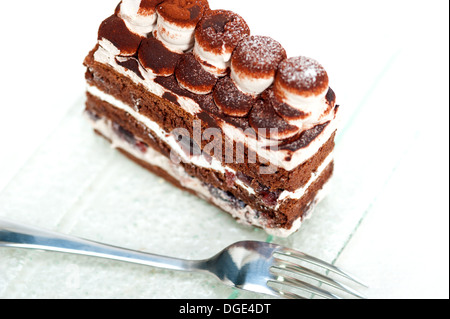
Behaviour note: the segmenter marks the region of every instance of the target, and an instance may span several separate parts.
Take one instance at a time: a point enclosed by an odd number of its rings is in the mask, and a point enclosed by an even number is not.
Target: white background
[[[367,196],[361,191],[351,201],[365,201],[361,219],[335,261],[351,269],[371,287],[364,292],[370,298],[448,298],[449,269],[448,194],[448,134],[449,124],[448,73],[449,3],[445,0],[415,1],[386,0],[376,1],[317,1],[279,0],[275,2],[263,0],[210,0],[211,7],[235,10],[246,19],[253,33],[272,36],[285,46],[289,56],[304,55],[317,59],[326,67],[342,108],[343,130],[337,140],[337,154],[349,161],[337,161],[337,170],[348,175],[347,184],[334,192],[348,193],[356,183],[367,188]],[[28,160],[55,130],[70,108],[81,100],[84,88],[83,58],[94,45],[99,23],[112,13],[117,4],[116,0],[82,0],[69,2],[44,0],[40,1],[10,1],[3,3],[0,24],[1,97],[0,106],[0,191],[5,190]],[[1,281],[5,274],[0,272],[0,297],[55,297],[44,287],[28,294],[23,282],[14,277]],[[0,251],[0,269],[11,272],[16,268],[11,259]],[[361,173],[351,169],[351,158],[367,167]],[[0,216],[16,217],[5,208],[0,206]],[[375,176],[386,176],[374,187],[370,179]],[[124,297],[121,291],[107,297]],[[67,298],[79,295],[67,293]]]

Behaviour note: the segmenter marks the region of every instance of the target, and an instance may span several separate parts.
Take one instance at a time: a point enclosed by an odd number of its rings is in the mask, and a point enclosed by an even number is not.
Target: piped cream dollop
[[[118,16],[123,19],[125,23],[130,31],[144,37],[153,31],[156,26],[157,19],[156,6],[163,0],[123,0],[120,5],[120,9],[118,13]]]
[[[241,40],[234,51],[231,60],[231,77],[243,92],[253,94],[259,94],[271,86],[274,81],[278,66],[287,56],[285,50],[281,44],[269,37],[263,36],[250,36]]]
[[[274,84],[274,90],[275,94],[281,103],[277,105],[276,111],[291,124],[298,126],[305,130],[330,120],[333,115],[332,109],[330,104],[326,97],[330,89],[328,75],[325,69],[316,61],[310,58],[304,57],[293,57],[285,60],[280,64]]]

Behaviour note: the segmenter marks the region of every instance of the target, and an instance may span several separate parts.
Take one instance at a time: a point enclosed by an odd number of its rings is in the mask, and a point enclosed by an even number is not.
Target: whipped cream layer
[[[291,106],[297,106],[296,108],[307,114],[307,116],[299,119],[284,119],[290,124],[298,127],[302,130],[307,130],[319,124],[322,124],[333,120],[335,116],[334,111],[330,107],[327,101],[326,96],[326,92],[318,96],[310,97],[302,97],[296,94],[293,94],[289,92],[285,92],[285,96],[283,102]]]
[[[157,21],[157,27],[153,35],[165,45],[168,49],[172,51],[181,53],[190,49],[194,46],[194,38],[195,26],[180,26],[177,24],[169,21],[165,19],[159,15]]]
[[[257,154],[259,158],[277,167],[283,168],[287,171],[291,171],[315,155],[319,150],[331,137],[337,128],[337,120],[332,120],[320,134],[306,147],[293,151],[283,150],[270,148],[266,147],[275,145],[279,142],[261,137],[257,138],[253,135],[249,135],[241,129],[229,124],[223,120],[218,120],[220,127],[228,139],[234,141],[244,143],[249,149]],[[184,96],[177,95],[155,82],[155,76],[149,73],[140,65],[140,71],[144,75],[145,79],[140,78],[136,73],[121,66],[117,63],[116,58],[111,52],[115,52],[112,44],[106,40],[100,42],[99,48],[94,54],[95,61],[112,67],[118,73],[129,78],[135,83],[141,85],[154,95],[161,97],[167,92],[176,96],[178,103],[183,110],[194,116],[202,112],[201,107],[193,100]],[[333,109],[333,116],[336,114]]]
[[[315,207],[325,195],[326,185],[318,193],[314,202],[310,204],[310,209],[302,218],[298,218],[290,229],[280,228],[277,229],[269,227],[270,222],[265,219],[252,208],[248,205],[244,205],[239,208],[229,201],[229,197],[222,191],[218,189],[213,189],[198,179],[189,175],[181,166],[174,163],[169,159],[151,148],[149,148],[144,152],[137,147],[129,143],[118,135],[113,128],[113,124],[110,120],[103,118],[98,119],[94,121],[87,115],[94,129],[110,140],[113,148],[121,149],[138,159],[163,170],[178,181],[180,185],[195,192],[199,197],[211,202],[228,213],[242,224],[262,228],[270,235],[284,238],[288,237],[297,231],[301,226],[303,221],[311,216],[311,214]]]
[[[238,71],[231,65],[231,77],[236,84],[242,92],[249,94],[253,94],[255,95],[259,94],[271,86],[274,80],[274,76],[260,76],[256,78],[247,75]]]
[[[141,7],[141,0],[123,0],[120,5],[118,16],[123,19],[126,25],[130,31],[144,37],[153,31],[156,25],[157,20],[157,16],[155,8],[148,8],[144,11]]]
[[[195,44],[193,52],[196,57],[201,61],[205,61],[207,63],[202,63],[202,65],[207,71],[216,76],[219,77],[226,75],[228,69],[230,64],[231,53],[226,52],[222,53],[218,53],[212,52],[206,50],[196,43]]]

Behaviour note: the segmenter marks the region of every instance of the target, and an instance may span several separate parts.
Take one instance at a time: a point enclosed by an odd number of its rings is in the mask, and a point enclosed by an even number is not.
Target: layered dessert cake
[[[85,59],[87,87],[86,114],[95,131],[102,136],[127,157],[180,188],[198,196],[223,210],[242,223],[261,228],[271,235],[286,237],[297,231],[324,195],[326,185],[333,173],[333,154],[338,106],[326,71],[317,61],[306,57],[289,57],[281,44],[269,37],[251,34],[250,28],[240,15],[231,11],[211,9],[206,0],[123,0],[112,15],[101,23],[98,33],[98,43]]]

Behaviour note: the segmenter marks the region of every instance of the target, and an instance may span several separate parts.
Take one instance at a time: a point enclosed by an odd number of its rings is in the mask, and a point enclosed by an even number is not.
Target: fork
[[[345,272],[330,264],[308,255],[279,245],[264,242],[248,241],[238,242],[230,246],[211,258],[204,260],[193,261],[146,253],[113,246],[59,233],[0,219],[0,247],[33,249],[90,256],[178,271],[207,273],[214,276],[228,286],[265,295],[291,299],[306,299],[305,292],[310,295],[330,299],[342,299],[342,293],[359,298],[364,298],[364,296],[348,286],[330,277],[326,273],[334,273],[355,284],[365,286],[362,282]],[[305,263],[323,269],[325,274],[304,265]]]

